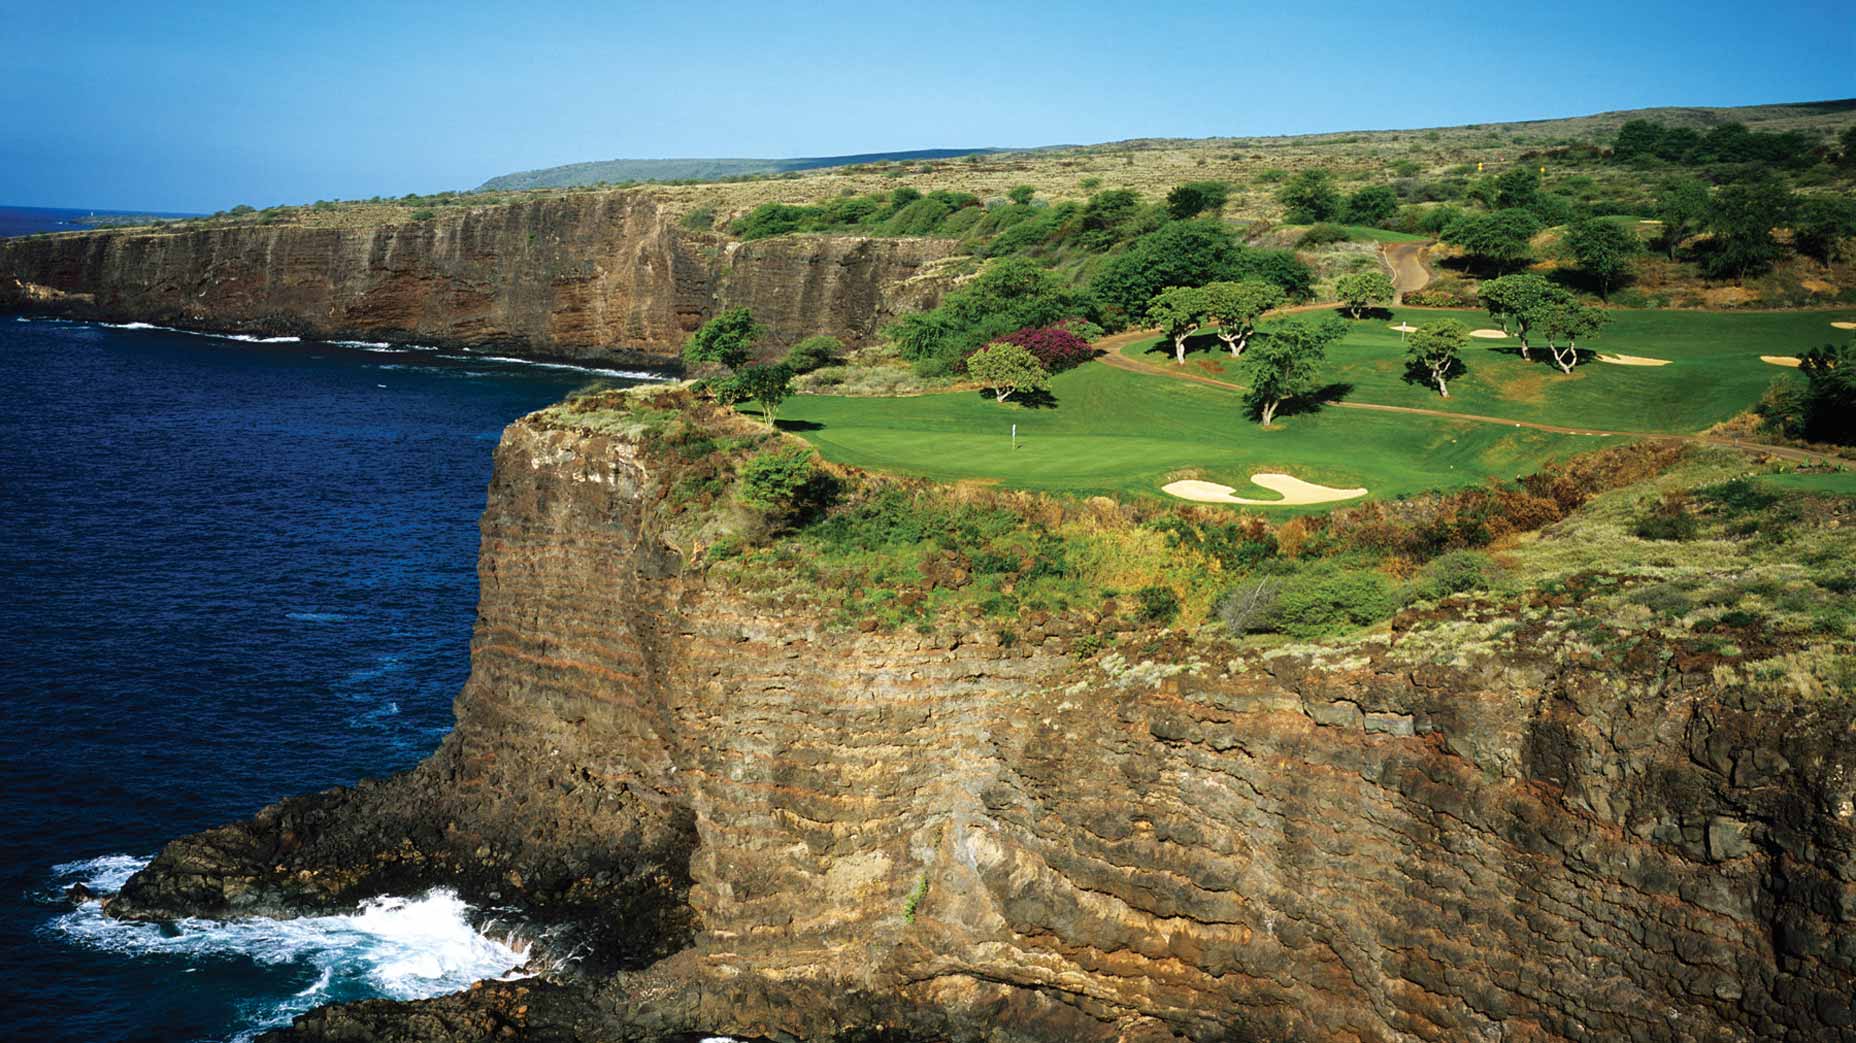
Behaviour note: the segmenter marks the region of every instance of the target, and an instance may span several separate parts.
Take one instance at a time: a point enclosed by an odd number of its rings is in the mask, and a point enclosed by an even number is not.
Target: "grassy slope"
[[[970,478],[996,480],[1016,488],[1087,493],[1155,493],[1171,472],[1193,467],[1204,478],[1238,487],[1240,495],[1271,496],[1247,483],[1253,472],[1279,470],[1334,486],[1363,485],[1383,497],[1479,482],[1487,476],[1514,477],[1550,458],[1606,444],[1599,440],[1427,418],[1332,410],[1289,417],[1270,432],[1245,419],[1233,392],[1090,365],[1054,378],[1055,408],[1031,409],[995,402],[973,391],[900,398],[801,396],[782,409],[784,423],[839,463],[946,480]],[[1019,446],[1011,449],[1010,427],[1018,424]]]
[[[1464,358],[1467,372],[1453,380],[1448,400],[1427,387],[1404,381],[1403,348],[1391,322],[1408,320],[1414,325],[1451,316],[1476,329],[1491,325],[1484,312],[1398,308],[1394,320],[1361,320],[1330,354],[1329,379],[1352,385],[1348,400],[1439,409],[1568,426],[1588,425],[1609,430],[1695,433],[1752,405],[1772,380],[1787,371],[1759,361],[1762,354],[1793,355],[1846,334],[1827,325],[1835,316],[1820,312],[1735,314],[1665,311],[1616,311],[1604,333],[1580,344],[1594,352],[1627,354],[1672,360],[1664,367],[1615,366],[1588,361],[1566,376],[1545,361],[1530,363],[1520,360],[1513,341],[1473,341]],[[1239,369],[1214,336],[1195,338],[1185,369],[1241,383]],[[1172,366],[1170,347],[1156,341],[1131,344],[1123,354]]]

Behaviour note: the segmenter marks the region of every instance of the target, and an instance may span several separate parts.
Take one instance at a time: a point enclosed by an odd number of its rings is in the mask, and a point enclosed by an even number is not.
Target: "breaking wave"
[[[385,897],[368,900],[352,913],[278,920],[258,918],[230,922],[187,918],[167,926],[109,919],[95,899],[52,919],[47,930],[73,944],[130,957],[180,957],[190,964],[209,959],[244,959],[267,967],[296,966],[314,974],[314,981],[301,991],[253,1006],[248,1037],[325,1003],[376,996],[410,1000],[457,992],[480,980],[518,978],[529,957],[526,943],[493,937],[471,925],[471,907],[449,889],[435,889],[415,898]],[[113,893],[150,860],[146,857],[112,855],[54,866],[53,878],[60,890],[80,882],[99,895]]]

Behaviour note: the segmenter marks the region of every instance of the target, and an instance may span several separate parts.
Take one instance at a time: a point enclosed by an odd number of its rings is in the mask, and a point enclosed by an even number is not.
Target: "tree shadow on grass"
[[[1186,352],[1188,356],[1207,351],[1224,350],[1224,345],[1214,332],[1199,332],[1188,337],[1186,343]],[[1174,357],[1174,345],[1169,337],[1161,337],[1158,342],[1150,346],[1140,353],[1144,359],[1149,356],[1162,357],[1168,361],[1172,361]]]
[[[817,422],[804,420],[789,420],[783,419],[775,421],[775,427],[782,431],[794,432],[807,431],[815,431],[823,429],[825,425]]]
[[[1308,394],[1286,400],[1275,413],[1276,419],[1319,412],[1326,406],[1343,400],[1354,391],[1355,385],[1343,382],[1335,382],[1316,389]]]
[[[1430,390],[1436,390],[1436,384],[1431,371],[1428,366],[1408,360],[1402,379],[1407,383],[1424,387]],[[1453,380],[1467,371],[1466,367],[1460,358],[1452,360],[1445,373],[1445,381]]]
[[[1028,409],[1046,409],[1055,408],[1058,404],[1057,399],[1047,390],[1023,390],[1012,393],[1002,405],[1019,405]],[[997,403],[993,389],[984,389],[976,393],[984,400]]]
[[[1357,318],[1346,304],[1334,308],[1334,314],[1349,321],[1387,321],[1393,318],[1394,314],[1389,308],[1378,306],[1362,307]]]

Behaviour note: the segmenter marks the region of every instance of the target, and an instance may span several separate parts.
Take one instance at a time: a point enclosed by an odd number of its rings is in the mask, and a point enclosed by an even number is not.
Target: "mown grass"
[[[1770,383],[1788,372],[1759,360],[1761,355],[1794,355],[1843,335],[1827,325],[1830,316],[1818,312],[1735,314],[1663,311],[1612,311],[1612,321],[1599,336],[1580,342],[1588,358],[1570,375],[1559,373],[1538,349],[1533,362],[1520,359],[1516,341],[1473,340],[1464,355],[1464,372],[1451,381],[1448,399],[1427,385],[1406,380],[1402,338],[1391,326],[1403,321],[1416,325],[1452,317],[1475,329],[1492,327],[1486,312],[1395,308],[1390,316],[1352,322],[1348,336],[1329,353],[1328,379],[1346,387],[1346,400],[1435,409],[1565,426],[1636,432],[1695,433],[1751,407]],[[1240,364],[1208,333],[1192,340],[1185,370],[1241,383]],[[1171,346],[1157,339],[1127,345],[1125,356],[1171,366]],[[1597,353],[1634,355],[1671,360],[1671,365],[1659,367],[1620,366],[1597,362]]]
[[[1282,470],[1310,481],[1342,487],[1365,486],[1374,497],[1389,497],[1479,483],[1489,476],[1510,478],[1536,469],[1550,459],[1610,443],[1595,439],[1441,419],[1331,410],[1290,415],[1268,431],[1247,418],[1234,392],[1092,365],[1054,377],[1049,408],[1029,408],[967,391],[889,399],[800,396],[782,408],[783,426],[811,442],[825,457],[841,464],[943,480],[978,479],[1026,490],[1157,495],[1160,486],[1175,477],[1192,476],[1233,486],[1243,495],[1268,499],[1272,494],[1248,484],[1250,474]],[[1017,447],[1013,448],[1011,428],[1018,427]]]

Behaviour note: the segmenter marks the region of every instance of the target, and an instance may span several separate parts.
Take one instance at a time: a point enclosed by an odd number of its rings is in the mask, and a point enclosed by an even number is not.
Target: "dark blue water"
[[[172,837],[246,816],[275,799],[407,768],[432,748],[451,723],[451,700],[464,680],[475,597],[476,530],[495,442],[504,424],[593,378],[588,373],[317,343],[251,343],[171,332],[0,318],[0,814],[0,1005],[6,1038],[55,1041],[225,1039],[310,1002],[390,991],[382,982],[421,985],[420,945],[463,945],[442,931],[459,919],[451,909],[293,927],[285,934],[135,932],[56,901],[56,889],[76,879],[117,880],[136,863],[103,856],[148,855]]]
[[[81,220],[88,216],[132,216],[185,217],[198,215],[178,213],[158,213],[146,211],[124,211],[56,208],[14,207],[0,206],[0,238],[49,232],[84,230],[94,226]]]

